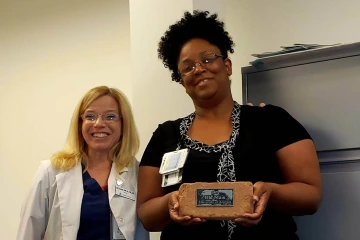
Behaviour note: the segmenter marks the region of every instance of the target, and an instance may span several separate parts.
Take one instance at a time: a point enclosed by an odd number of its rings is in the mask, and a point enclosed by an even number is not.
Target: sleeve
[[[48,209],[48,188],[49,184],[48,177],[48,170],[46,162],[42,162],[39,167],[33,179],[30,190],[22,206],[20,218],[20,222],[17,235],[17,240],[39,240],[43,239],[45,232],[47,223]]]
[[[134,177],[135,175],[135,181],[131,181],[132,184],[137,194],[138,183],[137,179],[138,179],[139,161],[135,158],[134,157],[132,166]]]
[[[166,135],[164,134],[162,129],[162,125],[159,125],[157,129],[154,131],[152,136],[145,150],[140,162],[140,166],[145,166],[160,167],[162,158],[165,151],[165,144],[164,139]]]
[[[146,230],[145,229],[142,224],[139,218],[137,216],[137,221],[135,235],[134,239],[137,240],[149,240],[150,236],[149,238],[149,232]]]
[[[285,110],[283,108],[271,105],[268,105],[263,108],[266,109],[266,118],[264,118],[268,120],[269,125],[266,126],[269,132],[269,137],[270,137],[269,141],[272,147],[275,152],[286,146],[304,139],[312,139],[306,129],[294,118]]]
[[[149,240],[149,233],[143,226],[143,225],[137,215],[136,216],[136,224],[135,235],[134,240]],[[138,171],[139,163],[136,159],[135,161],[136,173],[136,181],[132,181],[135,182],[136,182],[136,192],[137,190],[137,181]]]

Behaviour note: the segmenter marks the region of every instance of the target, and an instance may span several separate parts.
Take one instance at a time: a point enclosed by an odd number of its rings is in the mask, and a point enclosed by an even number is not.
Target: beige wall
[[[28,190],[30,182],[41,160],[49,157],[51,153],[60,149],[64,145],[70,119],[75,105],[84,93],[92,87],[103,84],[118,87],[131,99],[132,87],[130,79],[130,57],[129,18],[128,1],[122,0],[108,0],[104,1],[94,0],[63,0],[59,1],[37,0],[26,1],[0,0],[0,128],[0,181],[2,188],[0,211],[0,239],[15,239],[21,205]]]
[[[235,53],[231,58],[233,62],[232,86],[234,98],[241,103],[241,68],[253,59],[249,54],[275,50],[282,45],[297,43],[330,43],[359,41],[360,33],[355,29],[360,22],[357,11],[360,6],[360,2],[355,0],[339,1],[317,0],[305,5],[303,0],[280,0],[262,1],[240,0],[132,0],[77,0],[48,1],[44,0],[20,1],[0,0],[0,181],[3,187],[0,208],[0,239],[15,239],[20,209],[31,180],[40,160],[48,158],[50,154],[63,146],[72,112],[81,95],[91,87],[102,84],[118,87],[127,95],[132,103],[141,139],[141,149],[138,155],[139,159],[157,124],[166,120],[181,117],[193,111],[193,106],[182,87],[170,80],[170,73],[157,58],[157,42],[168,26],[180,18],[184,10],[200,9],[219,12],[220,18],[225,20],[227,28],[236,44]],[[158,239],[158,234],[152,234],[152,240]]]

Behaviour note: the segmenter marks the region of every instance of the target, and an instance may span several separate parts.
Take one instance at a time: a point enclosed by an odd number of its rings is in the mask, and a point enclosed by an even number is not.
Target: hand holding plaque
[[[170,217],[173,221],[179,224],[184,225],[195,225],[201,223],[205,221],[204,219],[196,218],[189,216],[180,216],[179,213],[179,192],[177,191],[173,191],[169,197],[168,205]]]
[[[269,199],[272,191],[271,184],[266,183],[262,182],[256,182],[254,185],[254,198],[256,202],[254,206],[254,211],[255,212],[251,213],[244,214],[244,216],[234,220],[235,223],[245,226],[254,226],[258,224],[261,220]]]

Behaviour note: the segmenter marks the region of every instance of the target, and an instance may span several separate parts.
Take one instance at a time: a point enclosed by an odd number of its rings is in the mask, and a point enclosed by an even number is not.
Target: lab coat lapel
[[[59,202],[61,214],[62,227],[63,239],[76,239],[80,221],[80,217],[82,200],[84,191],[83,190],[82,170],[81,163],[78,163],[74,168],[68,171],[61,173],[56,176],[56,181],[58,189]]]
[[[128,181],[127,177],[126,177],[129,170],[127,167],[126,167],[120,171],[120,174],[117,174],[115,166],[115,163],[113,163],[111,173],[108,182],[109,189],[108,187],[109,195],[109,203],[111,207],[111,209],[115,217],[115,218],[119,218],[119,216],[122,211],[123,206],[122,201],[124,201],[124,198],[120,197],[115,197],[115,192],[116,184],[119,188],[120,187],[124,186],[127,182]]]
[[[116,184],[123,185],[125,184],[126,180],[126,175],[129,169],[126,167],[120,171],[120,174],[117,174],[115,164],[114,162],[112,165],[112,167],[108,181],[108,188],[109,200],[110,204],[115,195],[115,190]]]

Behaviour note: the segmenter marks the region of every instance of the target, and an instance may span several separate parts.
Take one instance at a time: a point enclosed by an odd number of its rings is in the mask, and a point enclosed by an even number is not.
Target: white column
[[[158,124],[170,119],[174,119],[185,116],[193,111],[193,106],[191,101],[180,84],[171,81],[171,74],[169,70],[164,68],[161,61],[158,58],[157,49],[159,40],[168,28],[173,23],[181,18],[185,10],[192,11],[193,7],[193,0],[129,0],[130,8],[131,66],[132,92],[132,104],[137,124],[140,134],[141,145],[138,157],[139,159]],[[159,239],[160,233],[151,233],[151,240]]]
[[[184,0],[180,1],[176,0],[130,0],[130,18],[131,64],[132,94],[132,103],[137,125],[139,129],[141,142],[141,148],[138,156],[140,157],[150,138],[159,123],[163,122],[170,119],[175,119],[184,116],[194,110],[190,99],[186,94],[183,87],[178,83],[171,81],[171,72],[163,66],[162,62],[158,57],[157,50],[160,39],[171,24],[180,19],[185,11],[192,11],[192,0]]]

